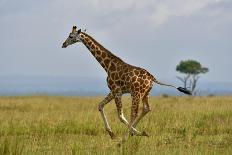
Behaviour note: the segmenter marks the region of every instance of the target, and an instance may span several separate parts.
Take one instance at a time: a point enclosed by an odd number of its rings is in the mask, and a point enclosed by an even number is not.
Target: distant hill
[[[96,78],[64,77],[38,77],[18,76],[13,77],[0,77],[0,95],[3,96],[27,95],[54,95],[77,96],[89,96],[102,95],[106,95],[109,90],[107,86],[105,78]],[[198,85],[198,95],[232,95],[232,83],[214,82],[202,82],[200,81]],[[183,95],[174,89],[167,87],[155,85],[152,90],[151,95],[160,95],[164,94],[171,95]],[[163,80],[162,81],[178,85],[178,86],[182,84],[177,80]]]

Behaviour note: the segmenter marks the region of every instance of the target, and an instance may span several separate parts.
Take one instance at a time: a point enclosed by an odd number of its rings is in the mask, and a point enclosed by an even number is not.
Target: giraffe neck
[[[116,63],[121,62],[123,62],[120,58],[116,56],[112,53],[106,49],[94,39],[90,36],[87,34],[83,32],[81,32],[80,36],[83,44],[85,45],[96,59],[105,70],[108,74],[109,71],[115,70],[117,69],[113,67],[112,62]]]

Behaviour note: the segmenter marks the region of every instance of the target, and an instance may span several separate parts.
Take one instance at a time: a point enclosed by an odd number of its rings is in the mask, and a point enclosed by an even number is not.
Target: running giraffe
[[[63,44],[61,48],[65,48],[68,46],[78,42],[82,42],[89,50],[96,59],[105,70],[108,74],[107,78],[107,82],[108,86],[111,91],[104,100],[100,103],[98,108],[101,114],[106,130],[109,134],[112,139],[114,139],[115,135],[110,127],[105,114],[104,110],[104,106],[108,103],[114,98],[117,109],[118,115],[121,122],[125,124],[129,129],[128,135],[130,134],[142,136],[148,136],[147,132],[141,132],[136,129],[136,126],[138,123],[151,109],[148,103],[148,97],[149,93],[152,88],[154,82],[158,84],[173,87],[182,92],[186,94],[190,94],[189,91],[181,87],[175,87],[175,86],[162,83],[156,80],[154,76],[144,69],[139,67],[131,66],[133,65],[128,64],[105,48],[89,35],[86,33],[81,31],[81,29],[77,30],[77,26],[73,26],[72,31],[67,38]],[[123,114],[122,105],[121,99],[123,94],[130,93],[132,98],[131,114],[130,119],[130,123],[126,120]],[[139,104],[142,99],[143,105],[142,112],[138,117]]]

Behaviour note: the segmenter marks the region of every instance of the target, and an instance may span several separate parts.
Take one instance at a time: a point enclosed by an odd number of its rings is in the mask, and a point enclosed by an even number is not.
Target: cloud
[[[89,25],[95,24],[98,30],[103,29],[107,27],[117,27],[118,23],[122,23],[127,24],[139,22],[146,22],[147,24],[157,28],[167,23],[174,18],[179,17],[189,17],[198,13],[206,8],[211,5],[218,4],[225,2],[229,2],[229,0],[148,0],[144,1],[140,0],[89,0],[82,1],[72,0],[65,1],[61,0],[54,0],[49,2],[42,0],[35,3],[29,0],[22,1],[18,2],[11,1],[1,0],[0,5],[1,10],[0,13],[0,17],[6,14],[12,14],[13,11],[16,16],[24,11],[29,18],[34,16],[36,19],[39,15],[39,18],[43,15],[45,19],[50,18],[54,21],[62,23],[66,22],[72,22],[75,20],[81,23],[85,23]],[[214,13],[219,13],[215,9],[214,9]],[[210,15],[214,15],[212,12]],[[209,11],[213,12],[213,10]],[[43,11],[39,13],[39,11]]]
[[[167,23],[171,18],[176,17],[188,17],[192,15],[197,14],[200,10],[205,8],[210,5],[218,3],[224,1],[222,0],[174,0],[176,1],[171,0],[167,0],[165,1],[160,1],[156,3],[158,4],[153,5],[153,8],[151,13],[150,20],[153,25],[157,27],[161,26],[163,24]]]
[[[87,12],[85,11],[89,11],[89,14],[94,13],[94,17],[100,19],[104,25],[100,23],[99,28],[106,26],[111,27],[117,27],[118,23],[123,23],[127,25],[131,23],[144,22],[148,24],[146,25],[151,25],[155,28],[161,27],[162,25],[167,23],[174,18],[183,17],[187,18],[197,14],[209,6],[219,4],[225,2],[230,2],[227,0],[147,0],[146,2],[141,0],[126,0],[128,1],[120,0],[110,0],[112,1],[104,0],[88,0],[80,2],[82,4],[74,4],[77,2],[69,3],[75,6],[80,6],[81,11],[87,14]],[[100,21],[94,21],[94,23],[98,23]],[[84,10],[83,8],[84,6],[87,10]],[[208,11],[213,11],[212,9]]]
[[[156,27],[163,26],[161,25],[166,23],[174,17],[188,17],[192,15],[196,14],[201,10],[207,7],[207,6],[215,4],[224,2],[228,2],[228,0],[174,0],[147,0],[146,2],[139,0],[126,0],[128,1],[120,0],[114,0],[110,1],[106,0],[94,0],[91,7],[94,7],[91,9],[97,8],[106,15],[109,14],[114,14],[116,16],[115,14],[122,15],[127,14],[131,14],[134,16],[138,16],[136,17],[141,19],[140,20],[144,19],[151,24]],[[116,21],[114,22],[123,22],[123,18]],[[124,19],[127,20],[128,22],[128,19]]]

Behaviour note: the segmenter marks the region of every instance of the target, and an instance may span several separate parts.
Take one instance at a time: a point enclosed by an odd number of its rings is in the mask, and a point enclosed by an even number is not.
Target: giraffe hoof
[[[149,136],[144,130],[141,135],[142,136],[144,136],[149,137]]]
[[[116,139],[116,135],[111,131],[110,133],[109,131],[109,134],[112,140]]]
[[[118,142],[117,145],[117,147],[121,147],[122,146],[122,142]]]
[[[131,136],[135,136],[135,133],[131,132],[130,135]]]

